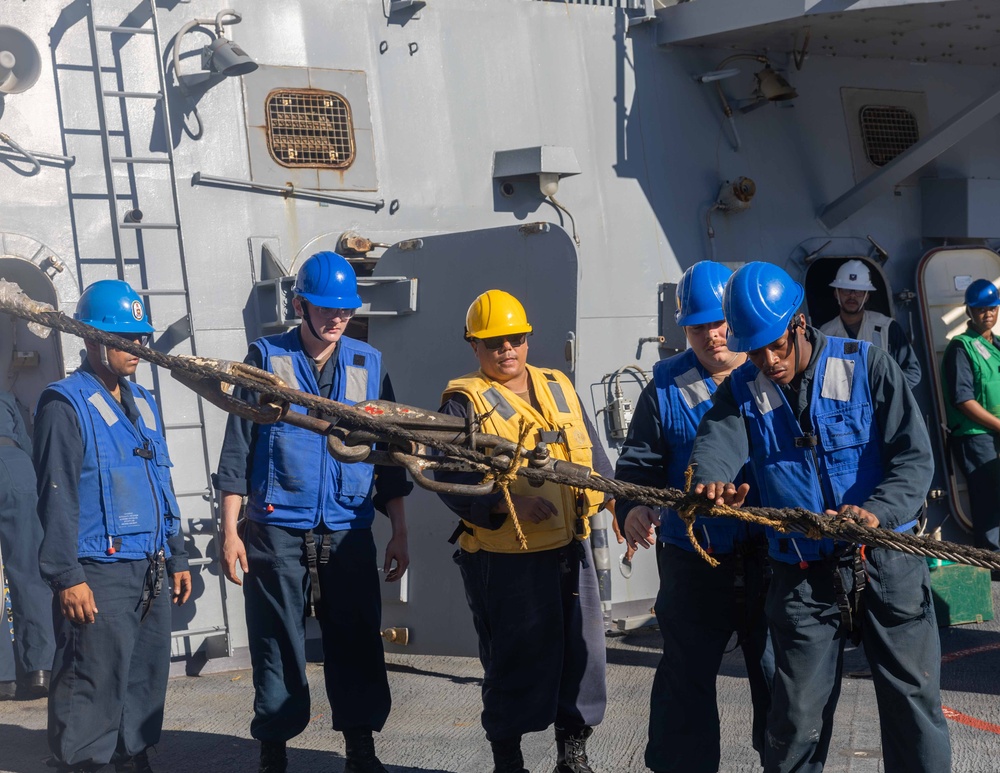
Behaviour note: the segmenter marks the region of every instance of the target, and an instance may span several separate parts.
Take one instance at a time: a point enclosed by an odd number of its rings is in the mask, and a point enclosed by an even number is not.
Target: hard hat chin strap
[[[313,336],[318,340],[323,340],[321,335],[312,322],[311,315],[309,312],[309,302],[300,297],[300,304],[302,308],[304,318],[308,328]]]
[[[794,370],[793,379],[798,375],[800,359],[800,349],[798,335],[797,331],[800,326],[799,320],[794,316],[792,323],[789,329],[793,339],[794,359]]]
[[[111,371],[111,367],[108,359],[107,346],[103,343],[99,345],[99,356],[100,360],[104,367]]]

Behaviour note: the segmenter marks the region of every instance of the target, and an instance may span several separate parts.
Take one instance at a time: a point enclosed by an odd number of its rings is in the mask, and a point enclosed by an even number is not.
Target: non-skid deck
[[[479,723],[481,666],[474,658],[392,655],[388,657],[394,706],[385,730],[377,739],[378,754],[391,773],[490,773],[491,758]],[[250,671],[241,670],[196,677],[176,677],[170,681],[162,741],[150,758],[157,773],[253,773],[256,769],[258,744],[248,737],[253,695]],[[943,696],[952,736],[955,773],[998,773],[1000,763],[1000,622],[943,629]],[[659,632],[648,630],[608,641],[608,714],[589,745],[595,772],[644,771],[642,755],[646,729],[648,694],[659,652]],[[826,770],[830,773],[874,773],[881,770],[877,709],[871,679],[846,678],[836,717],[836,729]],[[722,729],[722,772],[749,773],[760,769],[749,743],[750,707],[741,656],[737,651],[726,656],[718,682]],[[0,703],[0,772],[43,773],[46,768],[45,701]],[[315,713],[307,730],[290,743],[290,773],[339,773],[343,768],[343,739],[331,731],[319,664],[308,667]],[[556,749],[550,732],[525,737],[526,766],[535,773],[550,773]],[[862,671],[866,665],[862,651],[848,651],[845,671]],[[1000,604],[1000,583],[994,583],[994,601]]]

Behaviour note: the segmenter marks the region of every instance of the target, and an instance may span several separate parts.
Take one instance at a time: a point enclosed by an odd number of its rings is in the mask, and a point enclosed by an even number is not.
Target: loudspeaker
[[[14,94],[26,91],[37,81],[41,71],[41,60],[39,50],[27,35],[20,30],[10,26],[0,25],[0,93]]]

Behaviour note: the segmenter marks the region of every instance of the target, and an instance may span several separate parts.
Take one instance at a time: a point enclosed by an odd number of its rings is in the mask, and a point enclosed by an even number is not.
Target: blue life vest
[[[668,486],[684,490],[685,476],[699,423],[712,405],[711,398],[717,387],[707,370],[701,364],[691,349],[673,357],[657,362],[653,368],[653,378],[658,400],[663,446],[669,453],[666,466]],[[754,530],[759,532],[760,527],[731,518],[699,517],[695,519],[694,532],[703,548],[713,553],[726,554],[733,552],[735,543],[746,541]],[[690,551],[694,550],[688,537],[685,524],[673,509],[663,508],[661,512],[660,537],[662,541]]]
[[[824,349],[817,355],[808,411],[813,432],[807,435],[802,430],[782,390],[749,362],[735,371],[730,377],[733,393],[749,428],[751,464],[759,484],[762,505],[775,508],[800,507],[819,513],[847,504],[863,506],[883,479],[881,443],[876,427],[867,364],[869,343],[828,336]],[[798,533],[785,534],[769,529],[770,557],[784,563],[809,562],[832,554],[836,548],[833,539],[811,540]]]
[[[180,510],[172,490],[170,474],[171,464],[157,407],[150,393],[137,383],[126,383],[121,389],[130,389],[139,413],[137,424],[133,425],[120,405],[93,374],[78,369],[72,375],[47,387],[63,396],[73,405],[78,417],[83,444],[83,463],[78,490],[79,512],[78,557],[103,561],[134,560],[150,556],[161,550],[169,557],[166,537],[178,533]],[[108,547],[114,547],[114,554],[108,555]]]
[[[374,478],[374,466],[366,463],[342,464],[329,455],[326,437],[286,423],[258,425],[252,460],[247,515],[251,520],[298,529],[310,529],[321,523],[334,530],[370,527],[374,518],[374,507],[370,496]],[[349,405],[378,398],[380,392],[381,354],[367,344],[342,336],[336,354],[333,400]],[[303,351],[299,331],[295,329],[285,333],[259,339],[252,344],[262,353],[262,367],[278,376],[292,388],[318,396],[319,389],[312,359]],[[293,404],[289,410],[307,414],[306,408]]]

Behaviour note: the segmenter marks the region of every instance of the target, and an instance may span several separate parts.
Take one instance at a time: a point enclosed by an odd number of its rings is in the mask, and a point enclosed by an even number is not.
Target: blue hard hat
[[[733,272],[723,265],[713,261],[702,261],[692,266],[685,271],[676,289],[676,303],[675,320],[679,326],[690,326],[722,321],[724,317],[722,301],[725,284]]]
[[[317,306],[328,308],[338,308],[357,309],[363,305],[357,289],[357,279],[354,269],[344,257],[332,251],[323,251],[310,256],[300,267],[292,293]]]
[[[137,334],[148,335],[154,332],[153,326],[149,323],[145,308],[139,296],[127,282],[120,280],[100,280],[87,287],[81,295],[74,318],[95,328],[109,332],[123,334]]]
[[[968,286],[965,292],[965,305],[972,308],[984,308],[1000,306],[1000,292],[994,284],[988,280],[984,279],[977,279]]]
[[[729,328],[728,347],[733,352],[746,352],[767,346],[782,337],[804,297],[803,287],[795,281],[780,267],[765,262],[751,262],[738,269],[728,281],[724,292],[723,307]]]

